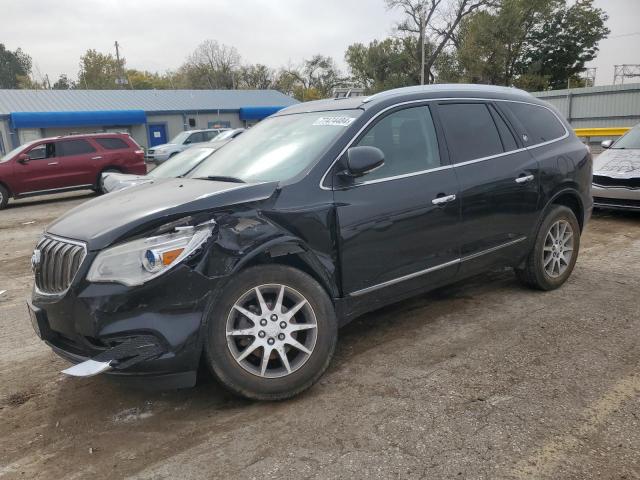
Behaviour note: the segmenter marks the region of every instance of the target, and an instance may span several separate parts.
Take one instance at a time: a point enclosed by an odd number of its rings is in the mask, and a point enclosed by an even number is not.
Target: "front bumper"
[[[620,187],[604,187],[593,183],[592,188],[592,193],[594,200],[594,207],[605,208],[628,210],[640,210],[640,189]]]
[[[145,156],[145,160],[149,163],[161,163],[167,160],[173,152],[168,151],[166,152],[157,152],[149,153]]]
[[[106,374],[123,379],[142,376],[152,382],[169,380],[169,386],[176,382],[182,387],[193,386],[202,351],[204,321],[215,282],[183,265],[145,285],[133,287],[110,283],[92,284],[83,280],[91,261],[88,257],[76,278],[83,279],[73,283],[67,292],[60,296],[40,294],[34,289],[30,303],[35,310],[41,338],[60,356],[74,364],[90,359],[104,359],[120,349],[114,367]],[[122,353],[123,345],[136,347]]]

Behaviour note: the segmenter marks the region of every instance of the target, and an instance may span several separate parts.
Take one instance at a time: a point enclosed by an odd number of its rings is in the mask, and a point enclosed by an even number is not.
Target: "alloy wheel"
[[[228,315],[226,326],[227,345],[235,361],[245,370],[255,375],[266,378],[278,378],[291,374],[303,366],[311,355],[316,343],[318,326],[316,316],[308,300],[298,291],[288,286],[280,284],[267,284],[257,286],[246,292],[236,301]]]
[[[570,223],[565,220],[559,220],[552,224],[546,236],[542,254],[543,256],[543,263],[544,269],[547,275],[552,278],[558,278],[564,273],[570,264],[573,255],[574,245],[574,233]]]

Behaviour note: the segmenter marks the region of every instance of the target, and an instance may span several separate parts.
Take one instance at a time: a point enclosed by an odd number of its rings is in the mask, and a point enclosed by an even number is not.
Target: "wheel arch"
[[[13,193],[11,188],[6,182],[1,179],[0,180],[0,186],[4,187],[7,190],[9,198],[11,198],[13,197]]]
[[[554,194],[548,202],[544,210],[543,219],[551,205],[562,205],[571,209],[576,217],[581,231],[584,229],[585,217],[585,208],[579,193],[575,188],[565,187]]]
[[[300,240],[293,237],[283,237],[265,243],[248,254],[239,261],[230,273],[231,276],[251,266],[274,264],[288,266],[304,272],[317,281],[332,299],[338,297],[338,287],[335,280],[335,276],[329,271],[319,259],[317,255]]]

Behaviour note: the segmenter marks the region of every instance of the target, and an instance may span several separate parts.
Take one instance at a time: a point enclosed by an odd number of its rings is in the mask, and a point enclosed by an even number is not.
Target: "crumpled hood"
[[[640,149],[614,149],[607,149],[595,158],[593,170],[594,175],[605,176],[615,178],[631,178],[640,177]]]
[[[182,214],[186,215],[231,205],[264,200],[270,197],[277,189],[277,182],[248,184],[179,178],[159,179],[134,187],[107,194],[89,201],[69,211],[47,227],[46,232],[55,235],[87,242],[89,250],[99,250],[126,236],[131,231],[146,224],[163,218],[172,219]]]

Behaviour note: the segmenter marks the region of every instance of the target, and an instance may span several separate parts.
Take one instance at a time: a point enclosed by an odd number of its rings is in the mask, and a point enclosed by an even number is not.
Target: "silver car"
[[[105,193],[109,193],[142,184],[147,183],[160,178],[175,178],[184,176],[191,171],[207,158],[208,158],[220,147],[212,144],[206,144],[191,148],[176,155],[169,160],[157,167],[146,175],[136,175],[108,172],[102,174],[102,187]]]
[[[616,141],[605,141],[601,144],[606,150],[594,159],[594,164],[592,192],[595,207],[631,210],[640,210],[640,124],[634,127]]]
[[[231,129],[225,128],[217,128],[215,129],[195,130],[185,131],[178,134],[168,143],[155,146],[149,149],[146,156],[148,162],[155,163],[161,163],[196,144],[208,142],[214,139],[217,135]]]

